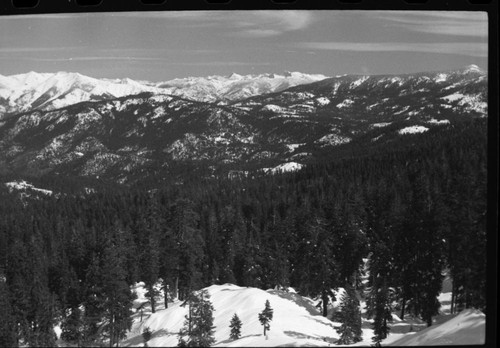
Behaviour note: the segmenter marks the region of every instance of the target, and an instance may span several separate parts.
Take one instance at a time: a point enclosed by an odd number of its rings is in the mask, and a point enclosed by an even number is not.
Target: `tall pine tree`
[[[352,344],[362,340],[361,319],[361,314],[359,306],[359,300],[357,299],[355,291],[353,287],[347,285],[345,293],[342,296],[340,305],[341,309],[340,315],[341,321],[341,326],[337,328],[337,332],[340,336],[337,344]]]
[[[202,290],[195,293],[191,293],[185,303],[188,305],[188,315],[185,316],[185,320],[183,328],[179,331],[179,341],[178,346],[183,347],[209,347],[215,342],[213,321],[214,321],[213,313],[214,309],[212,304],[210,301],[210,296],[206,290]]]

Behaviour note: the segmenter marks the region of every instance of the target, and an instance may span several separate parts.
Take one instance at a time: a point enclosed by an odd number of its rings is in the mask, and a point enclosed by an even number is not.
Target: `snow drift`
[[[206,287],[214,307],[215,347],[310,346],[335,346],[339,336],[335,330],[341,324],[323,317],[311,299],[301,296],[293,290],[268,290],[225,284]],[[457,315],[444,314],[435,318],[435,325],[425,329],[425,323],[415,318],[407,318],[403,321],[394,315],[393,327],[388,337],[382,341],[382,346],[447,345],[459,345],[482,344],[485,340],[485,316],[481,311],[465,310]],[[147,346],[176,346],[178,342],[178,332],[183,326],[188,310],[187,306],[182,307],[182,302],[176,301],[166,309],[161,309],[152,315],[146,308],[141,322],[139,312],[134,315],[134,324],[126,340],[120,343],[121,346],[143,346],[144,342],[141,334],[147,326],[153,334]],[[258,315],[264,308],[266,300],[269,300],[274,313],[267,339],[263,334],[263,328],[258,320]],[[363,317],[362,329],[363,333],[362,341],[352,346],[372,346],[373,331],[371,327],[373,321]],[[241,338],[237,340],[230,340],[230,321],[235,312],[242,322]],[[135,288],[138,297],[135,308],[146,301],[143,288],[139,286]],[[342,291],[338,291],[337,295],[336,308]],[[364,313],[365,302],[361,302],[361,308]],[[448,299],[449,295],[442,298]]]
[[[485,316],[481,311],[470,309],[466,309],[461,312],[452,318],[440,324],[432,326],[413,334],[407,334],[403,337],[390,343],[391,346],[404,346],[457,345],[476,345],[485,343]]]
[[[322,317],[312,302],[293,292],[270,290],[266,291],[255,288],[247,288],[229,284],[215,285],[206,288],[211,296],[210,300],[214,306],[215,346],[237,347],[242,346],[277,346],[281,345],[292,346],[323,346],[334,343],[337,339],[334,323],[326,318]],[[128,339],[120,344],[127,346],[143,346],[143,341],[141,335],[143,328],[148,327],[152,330],[153,334],[147,346],[176,346],[178,342],[177,334],[183,325],[188,308],[181,306],[182,302],[177,302],[165,309],[159,311],[140,322],[136,322]],[[263,328],[258,320],[258,313],[263,311],[266,299],[270,301],[274,314],[267,340],[263,333]],[[234,341],[229,339],[230,332],[229,323],[235,312],[242,321],[241,338]]]

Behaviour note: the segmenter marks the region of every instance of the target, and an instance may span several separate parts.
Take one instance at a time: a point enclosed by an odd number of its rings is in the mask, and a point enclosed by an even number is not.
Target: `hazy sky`
[[[459,68],[471,64],[487,69],[487,14],[483,12],[460,12],[430,11],[420,12],[394,11],[246,11],[98,13],[0,17],[0,74],[9,75],[31,71],[44,72],[71,71],[95,77],[143,79],[157,81],[189,76],[227,75],[233,72],[241,74],[292,71],[324,74],[330,76],[353,73],[366,74],[387,74]]]

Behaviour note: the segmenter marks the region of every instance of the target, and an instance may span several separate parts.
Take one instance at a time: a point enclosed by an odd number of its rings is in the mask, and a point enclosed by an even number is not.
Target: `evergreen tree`
[[[271,329],[270,328],[270,322],[272,321],[273,317],[273,309],[271,308],[269,300],[266,300],[264,309],[258,316],[260,322],[263,327],[264,331],[264,335],[267,339],[266,332]]]
[[[27,284],[29,291],[29,304],[26,318],[28,323],[27,330],[24,332],[26,341],[30,346],[46,347],[51,347],[55,345],[54,319],[55,315],[54,310],[55,305],[54,296],[50,293],[48,285],[48,263],[40,236],[34,235],[31,239],[28,250],[30,251],[30,271],[27,275]]]
[[[361,313],[359,307],[359,301],[356,297],[355,289],[350,286],[347,286],[346,290],[342,297],[340,306],[341,308],[340,316],[342,325],[336,330],[340,337],[337,343],[338,345],[352,344],[362,340],[361,319]]]
[[[127,275],[124,267],[127,253],[126,246],[124,243],[126,230],[118,227],[113,229],[112,235],[105,249],[102,261],[101,274],[103,282],[102,287],[104,318],[107,324],[104,327],[103,333],[108,335],[110,342],[110,346],[116,344],[126,336],[126,332],[131,329],[132,321],[132,304],[134,297],[126,281]]]
[[[388,336],[390,330],[388,323],[392,322],[392,308],[391,304],[392,298],[390,290],[385,283],[381,287],[372,287],[370,297],[372,302],[371,307],[370,317],[373,317],[374,320],[372,326],[374,331],[374,335],[372,338],[372,342],[379,343]]]
[[[202,290],[197,293],[191,293],[185,303],[189,306],[188,311],[189,309],[188,315],[185,316],[185,320],[183,328],[179,331],[179,338],[178,347],[209,347],[215,342],[213,320],[214,322],[213,313],[214,308],[210,300],[210,296],[206,290]]]
[[[392,303],[394,299],[393,292],[388,286],[388,282],[391,276],[392,268],[392,259],[390,250],[383,241],[375,241],[373,247],[373,252],[369,255],[368,268],[370,274],[368,282],[368,291],[366,300],[367,318],[373,318],[373,323],[374,335],[372,339],[375,343],[380,343],[380,341],[386,338],[389,332],[388,322],[392,322]]]
[[[159,211],[159,207],[155,200],[154,200],[147,212],[147,216],[141,225],[142,227],[140,234],[142,235],[141,239],[145,239],[139,247],[141,267],[140,268],[140,278],[144,280],[147,291],[145,295],[149,298],[152,313],[155,313],[156,309],[156,299],[160,293],[160,292],[155,286],[159,279],[160,267],[160,237],[162,234],[162,226],[164,222]]]
[[[296,279],[294,279],[298,286],[299,291],[305,295],[314,297],[319,296],[321,299],[323,316],[327,317],[329,299],[335,300],[333,290],[339,287],[339,277],[338,264],[335,259],[335,233],[329,229],[324,219],[317,217],[313,215],[306,224],[297,226],[298,232],[298,247],[295,252],[297,256],[297,264],[294,271]]]
[[[16,324],[12,313],[12,309],[10,303],[10,295],[8,289],[6,285],[6,279],[3,274],[1,267],[0,270],[0,308],[2,308],[2,315],[0,315],[0,347],[18,347]]]
[[[66,342],[79,344],[83,338],[83,318],[81,310],[78,308],[71,308],[68,310],[70,313],[64,319],[61,326],[61,338]]]
[[[147,342],[151,339],[152,335],[152,332],[149,327],[146,327],[143,331],[142,335],[144,342],[144,346],[147,347]]]
[[[441,290],[443,276],[442,271],[444,263],[444,255],[445,247],[440,231],[435,200],[431,193],[432,184],[430,176],[419,169],[409,173],[409,178],[412,188],[411,196],[403,218],[400,234],[401,238],[399,242],[401,257],[397,256],[397,270],[401,276],[401,286],[403,297],[403,302],[407,302],[408,310],[426,322],[428,326],[432,326],[432,317],[438,313],[440,304],[437,298]]]
[[[93,253],[86,271],[84,282],[83,296],[82,305],[83,309],[82,322],[82,343],[85,345],[92,345],[97,342],[101,342],[102,319],[104,315],[104,303],[102,273],[98,255]]]
[[[235,313],[232,318],[230,322],[230,326],[231,330],[230,335],[230,339],[235,340],[239,339],[241,335],[241,329],[242,323],[236,313]]]

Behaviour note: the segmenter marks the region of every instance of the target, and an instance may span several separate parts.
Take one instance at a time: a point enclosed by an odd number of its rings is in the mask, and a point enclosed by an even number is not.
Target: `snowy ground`
[[[242,287],[229,284],[214,285],[207,288],[214,308],[214,318],[216,347],[235,347],[248,346],[252,347],[275,346],[335,346],[338,336],[335,329],[341,324],[322,317],[312,300],[301,296],[292,291],[272,290],[264,291],[259,289]],[[464,311],[457,315],[449,315],[450,293],[444,293],[439,297],[443,305],[434,325],[429,328],[420,320],[407,318],[402,322],[395,314],[389,337],[381,343],[385,345],[432,345],[455,344],[484,344],[485,330],[485,317],[483,313],[471,310]],[[170,304],[166,310],[161,305],[155,314],[151,314],[150,309],[146,304],[142,317],[139,311],[134,316],[134,324],[126,340],[121,342],[119,346],[145,346],[141,334],[146,326],[154,332],[147,346],[176,346],[178,342],[177,334],[184,322],[184,317],[187,313],[187,307],[181,307],[181,301]],[[258,320],[258,313],[262,311],[266,300],[270,301],[271,307],[275,310],[267,340],[263,335],[262,328]],[[229,322],[235,312],[243,322],[241,339],[233,341],[229,339]],[[373,333],[370,320],[363,318],[363,340],[354,346],[371,346]],[[137,290],[138,295],[137,304],[144,302],[143,289],[138,285]]]

